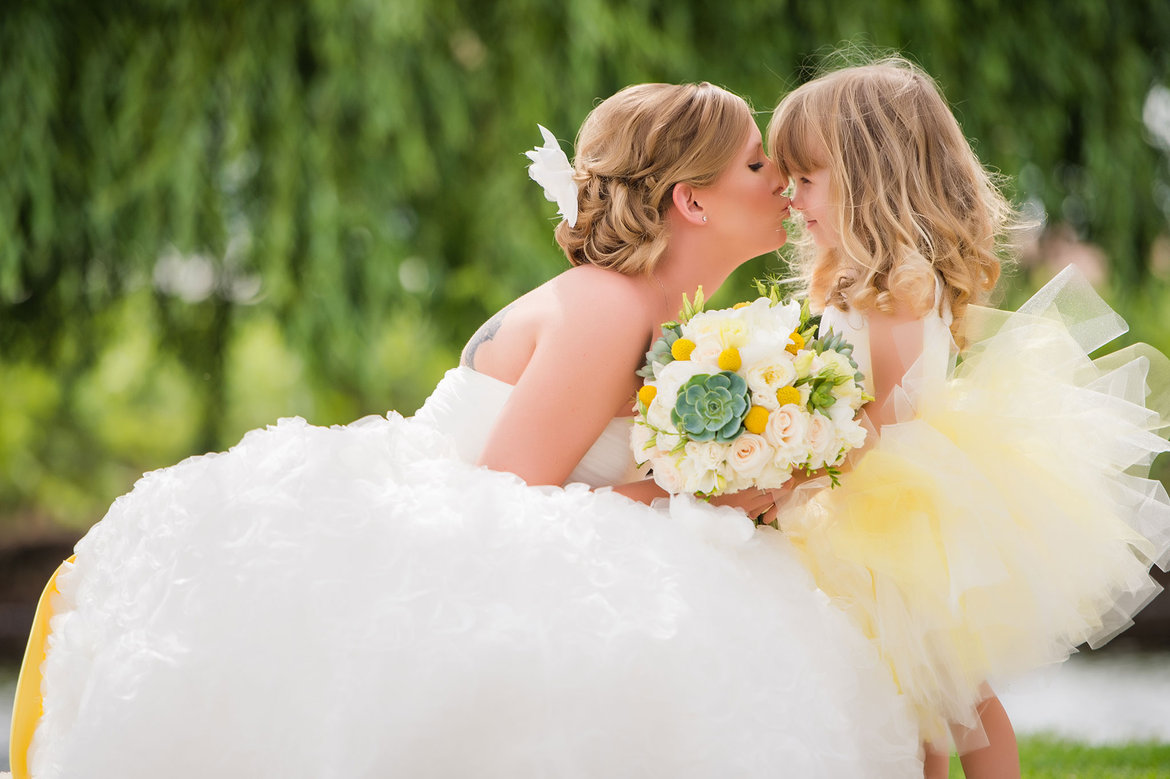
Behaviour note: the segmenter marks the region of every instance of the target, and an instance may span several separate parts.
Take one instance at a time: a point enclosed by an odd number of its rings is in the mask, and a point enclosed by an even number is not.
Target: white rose
[[[679,494],[685,491],[685,483],[684,476],[670,456],[655,459],[652,464],[654,482],[669,494]]]
[[[757,337],[770,335],[775,330],[783,326],[777,324],[775,309],[767,298],[757,298],[747,305],[734,309],[735,313],[745,324],[751,330],[753,342]]]
[[[713,441],[701,442],[689,441],[685,447],[685,457],[693,462],[700,468],[707,470],[722,470],[726,463],[730,446]]]
[[[781,468],[773,459],[754,480],[755,485],[761,489],[775,489],[780,487],[791,478],[792,465]]]
[[[788,404],[770,414],[763,434],[766,440],[783,459],[793,462],[800,462],[804,460],[808,450],[805,438],[808,424],[808,414],[794,404]]]
[[[809,417],[806,439],[810,453],[809,460],[810,467],[816,468],[831,462],[835,460],[840,446],[831,419],[819,413],[811,413]]]
[[[688,492],[714,493],[722,489],[726,481],[726,465],[727,445],[710,442],[692,442],[687,442],[684,452],[684,456],[679,464]]]
[[[800,323],[801,317],[801,304],[795,300],[790,300],[781,305],[771,307],[771,312],[775,322],[775,328],[788,334],[796,330]]]
[[[853,421],[856,415],[854,410],[845,403],[838,402],[829,407],[828,411],[828,415],[833,424],[839,428]]]
[[[837,425],[837,436],[841,444],[849,449],[855,449],[860,447],[864,444],[867,437],[867,432],[866,428],[854,420]]]
[[[733,473],[746,480],[753,480],[760,475],[766,465],[771,462],[774,452],[763,436],[751,433],[744,433],[733,442],[728,457],[728,464]]]

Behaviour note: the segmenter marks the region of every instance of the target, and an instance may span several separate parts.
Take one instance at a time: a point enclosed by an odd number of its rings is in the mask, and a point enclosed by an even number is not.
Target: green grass
[[[1042,737],[1020,739],[1020,758],[1023,779],[1170,779],[1170,744],[1154,743],[1142,743],[1120,746],[1089,746],[1078,743]],[[956,778],[964,776],[957,756],[952,756],[950,777]]]

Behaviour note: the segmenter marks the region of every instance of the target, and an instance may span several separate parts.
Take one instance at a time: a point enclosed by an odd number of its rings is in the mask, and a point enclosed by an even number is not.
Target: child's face
[[[833,205],[830,195],[830,183],[829,172],[826,167],[811,172],[795,174],[791,203],[792,207],[802,213],[809,233],[818,247],[822,249],[835,248],[839,242],[839,237],[832,227],[832,209]]]

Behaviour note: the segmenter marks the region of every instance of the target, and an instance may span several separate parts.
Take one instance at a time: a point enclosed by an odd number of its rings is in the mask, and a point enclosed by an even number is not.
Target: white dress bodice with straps
[[[934,307],[917,322],[921,327],[921,352],[915,360],[906,360],[907,365],[913,363],[902,387],[913,394],[922,388],[921,381],[939,382],[943,380],[955,352],[955,346],[951,331],[952,316],[949,305],[943,296],[941,284],[936,282]],[[872,356],[868,317],[855,310],[845,311],[829,305],[822,313],[821,326],[822,332],[833,332],[843,337],[853,348],[852,354],[860,372],[864,375],[865,389],[873,396]]]

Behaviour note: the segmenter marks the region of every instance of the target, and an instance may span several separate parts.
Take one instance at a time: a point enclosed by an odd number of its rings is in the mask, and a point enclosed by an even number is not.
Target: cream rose
[[[686,491],[685,477],[671,457],[662,457],[655,460],[652,465],[654,482],[669,494],[680,494]]]
[[[806,438],[809,450],[809,467],[816,468],[831,463],[835,460],[840,447],[832,421],[821,413],[811,413],[809,417]]]
[[[741,479],[752,480],[761,474],[765,466],[771,462],[774,451],[762,435],[750,433],[743,433],[732,443],[728,458],[728,464],[732,472]]]
[[[803,460],[808,451],[805,437],[808,424],[808,414],[794,404],[787,404],[770,414],[763,434],[766,442],[774,448],[779,456],[787,460],[799,462]]]

